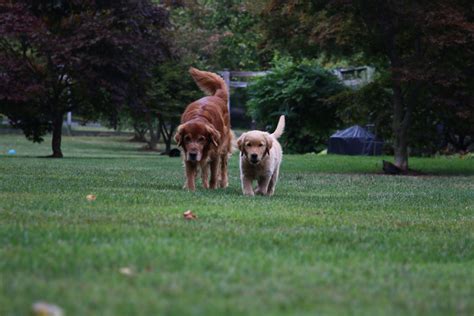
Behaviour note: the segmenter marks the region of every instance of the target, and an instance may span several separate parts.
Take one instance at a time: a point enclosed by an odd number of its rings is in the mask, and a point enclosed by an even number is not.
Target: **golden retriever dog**
[[[191,103],[186,108],[181,117],[181,125],[178,126],[175,138],[178,145],[183,148],[184,153],[183,157],[185,168],[186,181],[184,187],[192,191],[195,191],[195,182],[199,167],[201,170],[203,188],[215,189],[218,185],[223,188],[228,187],[228,180],[227,161],[232,149],[232,143],[233,135],[230,129],[230,118],[227,105],[228,93],[224,80],[216,74],[199,70],[191,67],[189,72],[200,89],[209,95]]]
[[[237,144],[241,153],[240,158],[240,171],[242,190],[244,195],[251,195],[258,194],[272,196],[278,179],[280,165],[282,160],[282,149],[277,139],[283,134],[285,123],[285,116],[281,115],[276,130],[271,134],[256,130],[247,132],[241,135],[237,141]],[[252,183],[256,179],[258,184],[255,193],[252,187]]]

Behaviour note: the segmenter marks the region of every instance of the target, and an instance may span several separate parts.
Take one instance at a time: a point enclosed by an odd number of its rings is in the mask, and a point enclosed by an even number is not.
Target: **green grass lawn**
[[[462,160],[458,158],[411,159],[411,167],[429,175],[418,177],[381,176],[381,158],[303,155],[284,156],[280,181],[273,197],[245,197],[241,195],[236,153],[230,161],[230,187],[225,190],[187,192],[181,189],[184,179],[181,160],[139,150],[141,145],[127,142],[122,138],[64,138],[64,160],[35,158],[50,153],[49,144],[31,144],[21,137],[0,135],[0,315],[29,315],[32,303],[41,300],[59,305],[70,315],[313,315],[317,314],[396,315],[404,314],[435,315],[474,315],[474,160]],[[199,218],[194,221],[184,221],[181,213],[190,208]],[[132,276],[120,274],[121,267],[132,268]],[[97,194],[97,201],[87,202],[86,194]],[[9,148],[17,149],[15,157],[5,155]]]

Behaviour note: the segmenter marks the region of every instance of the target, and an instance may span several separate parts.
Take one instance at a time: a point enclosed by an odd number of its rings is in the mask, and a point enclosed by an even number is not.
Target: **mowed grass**
[[[401,315],[474,315],[474,160],[412,158],[411,167],[429,174],[421,177],[401,177],[380,175],[381,158],[303,155],[285,155],[275,197],[249,197],[241,196],[237,154],[230,160],[230,187],[225,190],[187,192],[181,188],[184,180],[181,160],[139,150],[140,144],[128,143],[124,138],[64,138],[64,157],[61,161],[35,157],[50,154],[49,144],[31,144],[19,136],[0,135],[0,315],[28,315],[34,302],[42,300],[59,305],[70,315],[313,315],[318,314]],[[199,218],[194,221],[184,221],[181,213],[190,208]],[[130,267],[132,276],[120,274],[121,267]],[[87,202],[86,194],[97,194],[97,201]],[[4,155],[10,147],[18,150],[15,156]]]

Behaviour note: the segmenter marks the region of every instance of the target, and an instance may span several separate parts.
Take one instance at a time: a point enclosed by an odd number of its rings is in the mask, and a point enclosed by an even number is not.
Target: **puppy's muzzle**
[[[250,162],[254,164],[257,164],[259,162],[258,155],[256,154],[251,154],[250,157]]]

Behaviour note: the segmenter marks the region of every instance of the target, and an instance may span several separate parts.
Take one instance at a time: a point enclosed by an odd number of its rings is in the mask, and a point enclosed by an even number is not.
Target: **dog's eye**
[[[188,142],[189,142],[191,138],[189,137],[191,136],[186,135],[184,138],[185,141]]]
[[[198,136],[198,141],[201,142],[205,141],[205,137],[204,136],[200,136],[199,138]]]
[[[260,142],[259,147],[263,147],[265,145],[261,143]]]
[[[252,145],[249,143],[247,143],[246,146],[249,147]]]

